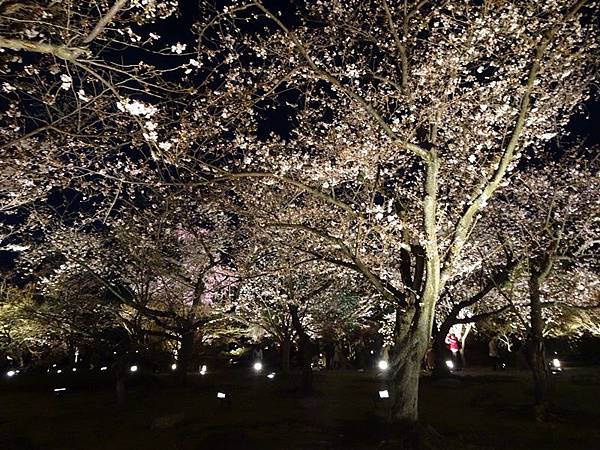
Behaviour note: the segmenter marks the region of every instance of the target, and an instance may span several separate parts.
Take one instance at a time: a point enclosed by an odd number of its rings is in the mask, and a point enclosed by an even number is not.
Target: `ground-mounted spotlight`
[[[561,364],[559,359],[558,358],[554,358],[552,361],[552,364],[553,368],[557,369],[561,368]]]
[[[384,360],[379,360],[381,361],[378,361],[377,365],[380,371],[386,371],[389,367],[389,366],[388,362]]]
[[[138,366],[136,365],[132,365],[129,370],[130,370],[130,372],[134,373],[138,371]]]
[[[447,360],[446,363],[447,367],[451,370],[454,369],[454,365],[453,361],[449,360]]]
[[[15,376],[17,372],[13,370],[10,370],[6,372],[7,377],[11,377]]]
[[[203,375],[205,375],[207,372],[207,367],[206,365],[202,365],[200,370],[200,374]]]
[[[272,379],[274,378],[276,374],[274,373],[276,372],[271,372],[273,373],[269,373],[267,376],[267,378]]]
[[[389,394],[388,390],[381,390],[377,392],[379,393],[378,394],[380,399],[385,399],[389,398]]]
[[[253,365],[253,367],[254,371],[258,372],[262,371],[263,367],[263,364],[260,362],[255,362]]]
[[[171,370],[174,371],[177,369],[177,363],[176,365],[175,363],[171,365]]]

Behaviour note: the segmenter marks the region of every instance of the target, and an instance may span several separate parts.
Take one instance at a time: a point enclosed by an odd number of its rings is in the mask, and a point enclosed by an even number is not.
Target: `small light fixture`
[[[454,370],[454,364],[451,360],[447,360],[446,363],[447,367],[452,370],[453,368]]]
[[[107,366],[102,366],[100,369],[100,371],[106,371],[107,370]]]
[[[389,366],[388,362],[384,360],[380,360],[378,363],[378,368],[382,371],[386,371],[389,367]]]
[[[130,372],[137,372],[138,370],[138,366],[136,365],[132,365],[130,368]]]
[[[221,399],[225,399],[226,398],[226,394],[221,392],[218,392],[217,394],[217,398]]]
[[[72,371],[75,372],[77,371],[77,368],[73,367],[75,368],[72,368]]]
[[[272,379],[274,378],[276,374],[274,373],[276,372],[271,372],[273,373],[269,373],[267,376],[267,378]]]
[[[261,362],[256,362],[253,364],[253,368],[256,372],[260,372],[262,370],[263,366]]]
[[[177,364],[173,363],[171,366],[171,370],[174,371],[177,369]]]
[[[382,391],[378,391],[379,397],[381,399],[385,399],[389,398],[389,394],[388,390],[380,390]]]
[[[56,388],[55,387],[54,392],[59,392],[66,391],[66,388],[62,387],[64,388]]]
[[[552,361],[552,366],[557,369],[561,367],[561,364],[559,359],[558,358],[554,358]]]
[[[16,375],[16,372],[12,370],[10,370],[5,374],[9,377],[14,377],[12,376]]]
[[[203,375],[205,375],[207,372],[207,367],[206,365],[202,365],[200,370],[200,374]]]

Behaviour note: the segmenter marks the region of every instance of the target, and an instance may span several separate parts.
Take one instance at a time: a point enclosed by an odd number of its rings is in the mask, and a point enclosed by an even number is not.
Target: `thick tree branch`
[[[48,54],[60,59],[67,61],[74,61],[84,54],[89,54],[89,49],[78,47],[71,47],[55,45],[41,42],[36,42],[17,39],[7,39],[0,36],[0,48],[6,48],[17,51],[27,51],[37,53]]]

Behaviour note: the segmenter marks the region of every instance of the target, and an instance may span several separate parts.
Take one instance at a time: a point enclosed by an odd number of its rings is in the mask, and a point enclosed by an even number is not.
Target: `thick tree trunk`
[[[181,381],[185,381],[189,370],[194,348],[194,340],[195,334],[193,331],[189,331],[182,334],[181,344],[177,356],[177,367],[176,372],[178,377]]]
[[[397,311],[394,355],[392,359],[392,374],[391,384],[393,401],[390,412],[390,421],[411,426],[418,422],[418,406],[419,380],[421,369],[421,365],[429,339],[431,331],[431,320],[427,317],[419,316],[414,308],[409,308],[408,311]],[[418,312],[422,314],[426,311],[422,310]]]
[[[541,298],[540,293],[541,277],[534,273],[531,277],[530,281],[531,323],[531,328],[527,343],[527,352],[529,363],[532,373],[534,392],[534,411],[536,420],[543,421],[546,417],[551,387],[551,374],[545,356],[545,348],[543,334],[543,324]]]
[[[528,340],[528,355],[529,363],[532,373],[534,392],[534,409],[535,419],[539,421],[544,421],[546,417],[549,400],[549,395],[551,387],[551,376],[545,356],[544,342],[532,335]]]
[[[418,421],[418,404],[419,382],[422,356],[417,342],[408,343],[409,346],[402,355],[402,361],[392,381],[393,401],[390,413],[390,417],[391,421],[399,423],[413,424]]]

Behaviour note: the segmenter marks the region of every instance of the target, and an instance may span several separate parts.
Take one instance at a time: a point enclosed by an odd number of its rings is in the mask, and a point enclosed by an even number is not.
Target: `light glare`
[[[253,368],[256,372],[260,372],[262,370],[263,366],[261,362],[255,362],[253,366]]]
[[[378,392],[380,398],[382,399],[389,398],[389,394],[388,390],[382,390]]]
[[[130,372],[137,372],[138,368],[138,366],[136,365],[134,365],[130,367]]]
[[[447,367],[450,369],[454,369],[454,364],[451,360],[447,360],[446,363]]]
[[[378,368],[383,371],[387,370],[389,366],[388,362],[384,360],[380,360],[378,363]]]

